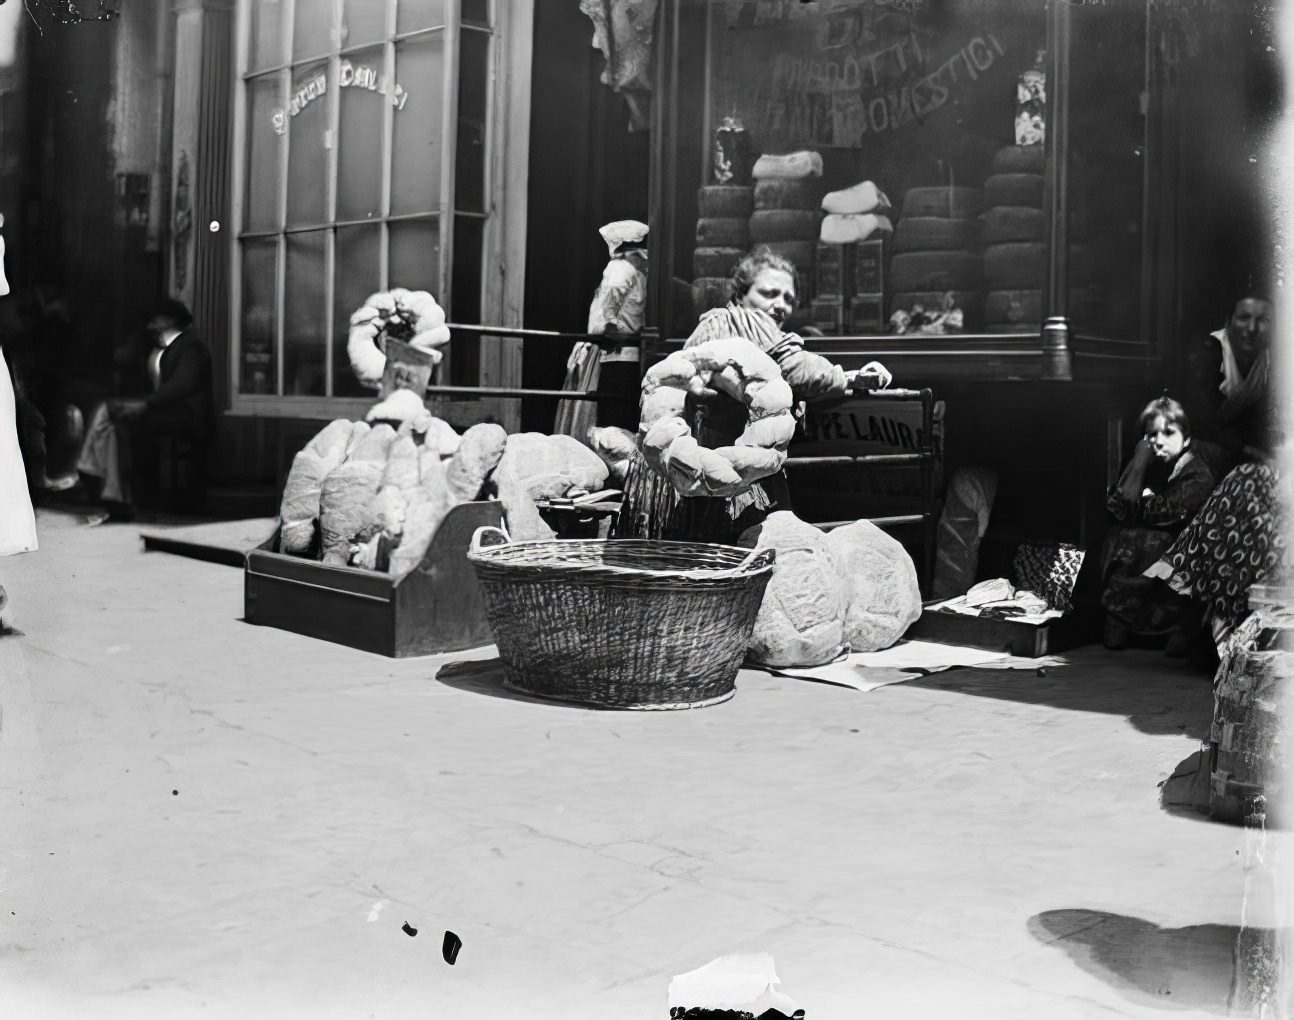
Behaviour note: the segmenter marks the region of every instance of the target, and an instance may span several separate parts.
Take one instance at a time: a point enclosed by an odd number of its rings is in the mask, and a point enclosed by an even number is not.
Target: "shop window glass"
[[[287,225],[322,224],[327,216],[329,118],[327,97],[333,91],[326,84],[328,68],[325,63],[295,70],[287,114],[289,147],[287,201]]]
[[[335,245],[335,288],[333,314],[333,352],[334,394],[341,396],[363,396],[373,392],[358,384],[350,368],[347,346],[350,317],[370,295],[380,290],[381,270],[380,262],[382,241],[380,224],[337,228]]]
[[[440,268],[440,244],[438,224],[435,219],[392,222],[389,228],[389,277],[391,286],[417,290],[428,290],[434,295],[438,293]]]
[[[335,0],[296,0],[293,25],[293,61],[315,58],[328,52],[334,45],[334,30]]]
[[[406,33],[440,27],[445,25],[445,0],[397,0],[397,32]]]
[[[381,92],[386,86],[383,53],[379,47],[351,53],[341,64],[339,93],[340,119],[338,154],[338,189],[336,218],[343,221],[369,218],[380,214],[381,174],[375,171],[381,166],[383,126],[387,98]]]
[[[286,243],[286,286],[284,306],[284,393],[290,395],[322,395],[326,394],[325,359],[327,336],[326,291],[326,231],[312,231],[287,235]]]
[[[1069,226],[1068,313],[1079,332],[1117,339],[1139,339],[1143,218],[1143,178],[1146,156],[1145,117],[1141,106],[1145,84],[1145,12],[1137,5],[1074,8],[1071,12],[1072,52],[1083,57],[1071,60],[1070,91],[1068,222]]]
[[[340,44],[344,48],[378,41],[386,37],[387,0],[344,0]]]
[[[249,189],[244,221],[247,231],[261,231],[277,229],[281,222],[280,199],[281,189],[275,185],[281,175],[282,131],[287,131],[283,100],[285,74],[274,74],[253,79],[248,85],[247,176],[255,185]]]
[[[466,28],[452,53],[445,42],[445,0],[240,0],[250,6],[248,63],[267,60],[275,44],[288,49],[282,26],[292,24],[292,68],[258,75],[249,67],[241,69],[244,98],[243,227],[239,248],[243,305],[238,314],[242,393],[249,395],[363,396],[352,377],[345,348],[351,314],[372,292],[397,287],[428,290],[461,322],[481,315],[482,243],[486,219],[484,176],[492,36],[485,30]],[[445,206],[474,213],[457,217],[453,258],[444,242],[438,219]],[[454,132],[446,138],[445,92],[449,74],[458,75],[461,101],[451,115]],[[459,192],[446,195],[442,166],[448,144],[454,156]],[[464,4],[461,13],[483,23],[490,5]],[[478,360],[472,348],[460,359],[473,374]],[[384,39],[392,11],[399,27],[394,39]],[[340,28],[331,21],[339,11],[344,17]]]
[[[288,0],[263,0],[254,6],[252,24],[251,64],[250,69],[255,70],[277,65],[284,63],[283,28],[284,14],[288,6]]]
[[[435,35],[399,43],[396,48],[395,79],[408,96],[403,110],[398,110],[394,119],[391,209],[393,215],[437,209],[440,201],[443,128],[444,39],[441,35]]]
[[[487,101],[490,35],[466,30],[462,35],[460,49],[459,93],[455,184],[455,208],[461,210],[484,211],[485,190],[486,142],[485,132]]]
[[[1018,84],[1047,47],[1045,6],[995,0],[952,0],[937,4],[710,3],[703,9],[683,4],[680,168],[676,214],[675,275],[694,281],[690,320],[727,297],[723,278],[742,250],[764,242],[797,265],[803,286],[793,325],[816,325],[827,333],[880,333],[894,330],[895,312],[909,329],[954,308],[961,312],[961,331],[1037,332],[1046,282],[1047,234],[1043,202],[1043,111],[1017,138]],[[754,187],[750,167],[760,155],[781,156],[809,151],[807,162],[765,161],[771,175]],[[723,183],[749,187],[743,198],[701,189]],[[823,200],[829,195],[832,219],[824,223]]]
[[[240,365],[240,393],[262,395],[275,393],[277,388],[276,317],[277,239],[244,241],[242,248],[242,271]]]
[[[489,0],[463,0],[461,7],[461,20],[464,25],[474,25],[488,28],[490,24],[489,15]]]

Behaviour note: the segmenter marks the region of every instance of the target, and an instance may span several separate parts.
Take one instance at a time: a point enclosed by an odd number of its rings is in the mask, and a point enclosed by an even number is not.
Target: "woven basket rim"
[[[693,579],[715,577],[749,578],[773,570],[775,554],[771,549],[757,549],[713,543],[644,539],[576,539],[515,541],[467,552],[467,557],[473,564],[518,571],[547,571],[560,570],[602,572],[621,575],[665,578],[680,577]],[[742,558],[754,557],[750,563],[739,562],[727,567],[698,567],[683,569],[666,569],[626,566],[601,562],[579,562],[558,557],[547,563],[525,563],[511,562],[512,555],[543,548],[556,552],[591,547],[605,548],[611,546],[619,549],[642,548],[666,548],[680,551],[705,549],[729,552]]]

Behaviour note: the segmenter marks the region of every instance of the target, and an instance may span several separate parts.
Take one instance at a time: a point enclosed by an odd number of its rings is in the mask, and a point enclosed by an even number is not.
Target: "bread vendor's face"
[[[766,312],[779,324],[784,321],[794,307],[796,296],[794,283],[791,275],[784,271],[772,268],[763,268],[755,277],[742,302],[744,306]]]

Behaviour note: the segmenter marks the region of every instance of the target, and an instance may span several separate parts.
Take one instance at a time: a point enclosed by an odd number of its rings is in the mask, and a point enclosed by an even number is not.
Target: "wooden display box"
[[[933,610],[930,606],[937,603],[927,603],[920,617],[905,633],[904,638],[1004,651],[1016,657],[1035,658],[1077,647],[1091,641],[1090,626],[1082,613],[1072,612],[1040,624],[973,616],[951,612]]]
[[[419,567],[402,577],[351,567],[336,566],[278,552],[279,532],[247,555],[245,570],[245,617],[247,621],[398,658],[454,651],[491,644],[493,639],[485,617],[483,599],[466,553],[475,530],[482,526],[502,526],[502,506],[497,500],[465,503],[453,508],[441,523]]]

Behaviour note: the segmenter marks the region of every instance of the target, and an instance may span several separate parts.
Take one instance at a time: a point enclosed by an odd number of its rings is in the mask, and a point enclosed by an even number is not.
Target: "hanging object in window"
[[[652,49],[658,0],[580,0],[580,9],[594,24],[593,46],[601,51],[606,59],[606,67],[601,77],[602,82],[624,97],[630,109],[630,130],[647,130],[650,125],[650,108]]]
[[[1018,146],[1043,145],[1045,138],[1046,90],[1045,51],[1038,51],[1037,58],[1033,67],[1023,72],[1018,79],[1015,127],[1015,141]]]
[[[741,119],[735,116],[725,116],[715,131],[713,154],[714,184],[743,186],[751,184],[751,173],[754,161],[751,142]]]
[[[392,410],[406,409],[414,414],[422,410],[422,402],[433,373],[443,356],[439,349],[451,339],[443,310],[429,292],[394,288],[371,295],[351,317],[347,348],[352,369],[362,385],[379,391],[384,404],[392,404]],[[399,390],[411,391],[413,399],[407,394],[392,403],[390,399]],[[384,417],[404,418],[402,412]]]
[[[65,25],[76,24],[87,21],[109,21],[120,16],[121,0],[57,0],[23,0],[26,9],[38,27],[43,30],[46,24],[60,24]]]

